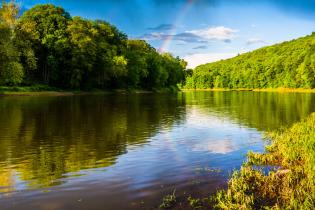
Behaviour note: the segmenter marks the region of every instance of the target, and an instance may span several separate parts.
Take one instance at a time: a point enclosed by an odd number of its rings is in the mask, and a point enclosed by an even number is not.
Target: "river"
[[[226,187],[226,183],[232,171],[239,168],[246,159],[246,154],[249,150],[261,153],[268,142],[263,139],[264,132],[291,125],[315,111],[315,93],[274,93],[245,91],[239,92],[215,92],[199,91],[197,92],[182,92],[174,94],[112,94],[100,95],[16,97],[12,96],[0,98],[0,209],[43,210],[62,209],[117,210],[151,209],[160,205],[162,197],[176,190],[179,197],[190,195],[197,196],[206,196]]]

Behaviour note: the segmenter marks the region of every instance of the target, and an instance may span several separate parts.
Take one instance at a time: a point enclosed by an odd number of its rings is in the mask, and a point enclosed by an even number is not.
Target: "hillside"
[[[293,88],[315,88],[315,31],[314,33],[305,37],[275,45],[266,47],[247,53],[238,56],[230,59],[207,64],[199,66],[194,70],[192,74],[186,78],[185,88],[195,88],[199,89],[218,88],[276,88],[280,87]]]

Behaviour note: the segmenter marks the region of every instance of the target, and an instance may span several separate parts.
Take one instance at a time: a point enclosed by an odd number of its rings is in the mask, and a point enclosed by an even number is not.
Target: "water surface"
[[[188,92],[175,94],[88,95],[82,96],[36,97],[0,97],[0,209],[106,209],[110,210],[147,209],[158,206],[162,197],[175,189],[180,196],[188,193],[197,196],[206,196],[224,187],[231,171],[238,168],[246,158],[247,150],[262,151],[266,142],[262,138],[263,132],[290,125],[315,111],[315,94],[305,93],[216,92]]]

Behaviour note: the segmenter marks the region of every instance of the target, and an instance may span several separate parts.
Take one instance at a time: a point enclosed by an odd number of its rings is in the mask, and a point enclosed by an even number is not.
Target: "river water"
[[[120,210],[151,209],[159,205],[163,196],[176,190],[179,197],[192,196],[206,196],[226,187],[226,183],[232,171],[239,168],[246,159],[246,153],[250,151],[262,152],[267,141],[263,139],[264,132],[291,125],[315,111],[315,94],[307,93],[222,92],[204,92],[200,91],[171,94],[141,94],[62,96],[0,97],[0,209],[47,210],[58,209]]]

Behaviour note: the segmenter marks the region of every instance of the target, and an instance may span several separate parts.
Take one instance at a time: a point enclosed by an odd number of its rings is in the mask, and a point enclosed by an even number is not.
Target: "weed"
[[[173,207],[176,203],[176,191],[175,189],[172,193],[172,194],[167,195],[164,197],[162,202],[160,206],[158,207],[162,209],[167,209]]]
[[[188,202],[191,208],[192,207],[194,209],[202,208],[202,204],[201,200],[197,198],[192,198],[190,195],[187,199]]]

